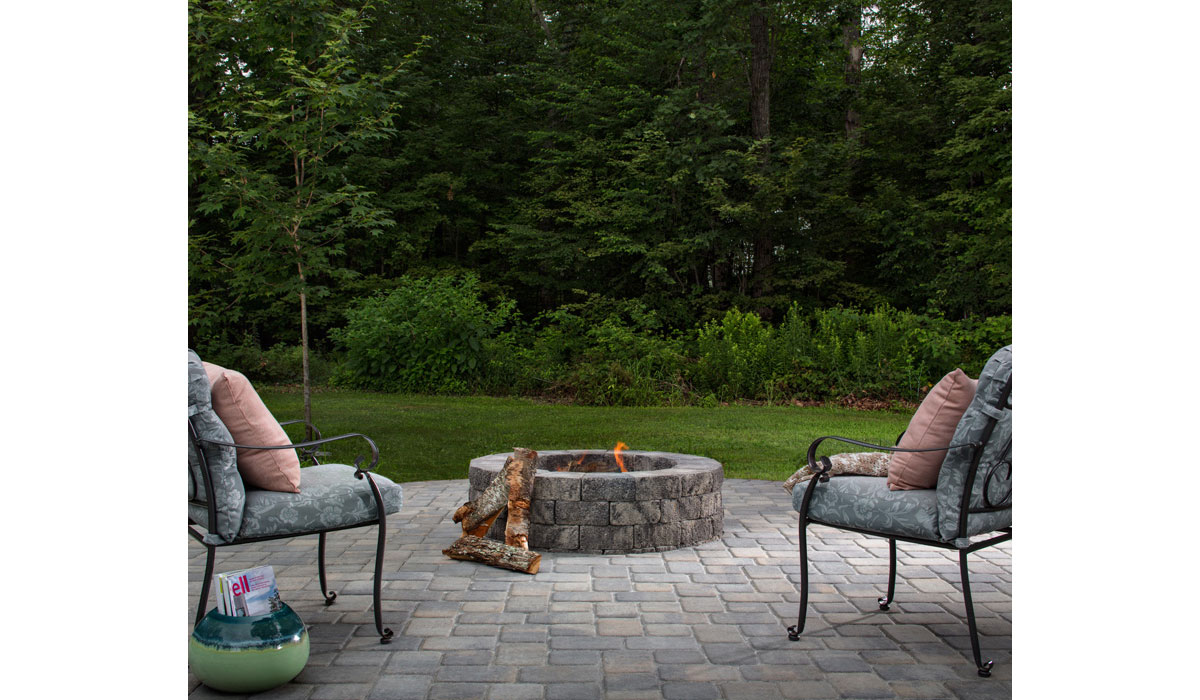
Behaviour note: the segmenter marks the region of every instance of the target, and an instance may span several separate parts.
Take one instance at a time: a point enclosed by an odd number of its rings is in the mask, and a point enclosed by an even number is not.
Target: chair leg
[[[211,585],[215,560],[215,547],[206,545],[207,552],[206,561],[206,567],[203,580],[201,592],[195,618],[194,627],[200,622],[204,615]]]
[[[788,627],[788,638],[792,641],[797,641],[805,626],[807,609],[809,580],[806,535],[806,522],[802,515],[799,526],[799,553],[801,569],[801,600],[799,606],[797,625]]]
[[[326,532],[319,533],[318,552],[319,583],[325,606],[332,605],[338,595],[335,591],[328,590],[325,567],[325,556]]]
[[[983,663],[982,659],[977,627],[973,609],[973,605],[970,588],[967,561],[967,554],[966,550],[959,550],[960,571],[973,654],[978,670],[978,675],[982,677],[989,677],[994,663],[991,659]]]
[[[879,610],[886,611],[890,609],[890,603],[894,601],[896,570],[896,539],[889,537],[889,571],[888,588],[886,597],[878,598]]]
[[[389,644],[394,634],[390,628],[384,628],[382,623],[381,602],[381,579],[385,548],[386,524],[386,515],[380,507],[379,515],[377,549],[375,560],[375,571],[373,593],[373,608],[376,628],[381,637],[380,644]]]

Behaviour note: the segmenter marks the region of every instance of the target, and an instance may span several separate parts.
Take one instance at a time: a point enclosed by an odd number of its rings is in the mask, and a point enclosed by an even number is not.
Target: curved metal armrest
[[[306,435],[313,435],[315,440],[320,440],[324,438],[316,426],[302,419],[292,419],[294,420],[283,421],[279,423],[281,427],[286,425],[303,424],[307,430]],[[305,450],[300,450],[301,461],[311,460],[313,464],[321,464],[317,458],[318,451],[317,447],[312,447]]]
[[[830,439],[865,447],[891,452],[923,452],[946,451],[952,449],[964,447],[978,447],[979,443],[972,442],[936,448],[901,448],[897,446],[885,446],[873,444],[839,436],[823,436],[813,441],[809,446],[806,457],[809,468],[814,472],[814,479],[821,477],[833,467],[827,457],[822,457],[820,461],[826,467],[818,472],[816,464],[816,450],[823,441]]]
[[[312,434],[315,435],[315,439],[319,440],[323,439],[322,434],[316,426],[302,419],[296,419],[292,420],[278,422],[280,426],[284,426],[296,424],[302,424],[311,431]]]
[[[856,445],[891,452],[924,452],[943,451],[968,446],[978,446],[978,443],[966,443],[939,448],[900,448],[896,446],[887,446],[877,445],[839,436],[823,436],[813,441],[809,446],[806,457],[808,466],[813,475],[808,484],[799,510],[801,519],[806,517],[817,483],[827,481],[831,477],[827,474],[832,468],[832,461],[826,456],[816,459],[816,452],[818,447],[823,441],[831,439]],[[819,460],[821,467],[817,466]]]
[[[378,463],[379,457],[378,449],[374,442],[368,436],[358,433],[352,433],[310,441],[285,445],[263,446],[245,445],[202,438],[196,438],[200,442],[242,449],[257,449],[270,450],[311,448],[320,445],[348,438],[360,437],[367,442],[371,452],[371,460],[369,465],[365,468],[360,465],[366,457],[360,455],[355,458],[354,465],[357,469],[355,477],[362,478],[362,474],[374,470]]]

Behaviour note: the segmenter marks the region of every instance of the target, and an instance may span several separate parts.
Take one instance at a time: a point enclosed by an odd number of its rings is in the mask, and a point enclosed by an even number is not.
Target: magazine
[[[231,572],[221,573],[216,576],[217,600],[217,611],[222,614],[233,616],[247,616],[268,614],[280,610],[282,606],[273,571],[272,566],[262,566],[249,569]]]

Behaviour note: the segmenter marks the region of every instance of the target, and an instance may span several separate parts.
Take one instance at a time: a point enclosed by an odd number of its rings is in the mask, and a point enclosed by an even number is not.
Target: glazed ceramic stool
[[[251,693],[270,689],[288,682],[298,675],[307,663],[310,650],[310,640],[301,618],[285,603],[280,611],[263,615],[238,617],[228,616],[211,609],[195,628],[189,640],[189,663],[191,670],[202,683],[216,690],[237,693]]]

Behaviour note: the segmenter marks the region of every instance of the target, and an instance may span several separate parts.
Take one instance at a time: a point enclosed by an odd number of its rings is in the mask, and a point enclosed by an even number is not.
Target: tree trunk
[[[302,369],[303,417],[306,423],[305,430],[305,441],[314,439],[310,427],[312,423],[311,410],[311,393],[309,363],[309,342],[307,322],[307,315],[306,292],[300,291]],[[303,283],[303,271],[300,277]]]
[[[750,24],[750,33],[752,45],[750,83],[751,105],[751,136],[756,141],[765,140],[760,157],[760,168],[765,171],[770,162],[770,72],[773,58],[770,43],[770,29],[767,17],[767,3],[763,0],[758,0],[751,9]],[[753,282],[750,293],[756,298],[766,295],[771,290],[768,278],[774,255],[774,241],[765,212],[760,218],[760,228],[754,240],[753,253]],[[760,313],[769,316],[769,309],[759,309]]]
[[[769,108],[769,80],[772,61],[770,46],[770,30],[766,14],[767,10],[765,0],[758,0],[751,11],[750,22],[750,33],[752,46],[750,82],[751,106],[751,134],[754,141],[770,137]],[[762,155],[764,163],[769,159],[769,146]]]
[[[555,47],[555,43],[548,23],[536,0],[530,0],[531,11],[544,33],[549,46]]]
[[[858,96],[861,74],[863,50],[861,43],[862,21],[862,10],[860,2],[851,2],[848,8],[848,15],[843,28],[843,38],[846,51],[846,60],[844,70],[844,81],[849,93],[849,100],[844,123],[847,139],[858,140],[861,123],[861,117],[854,107],[854,103]]]

